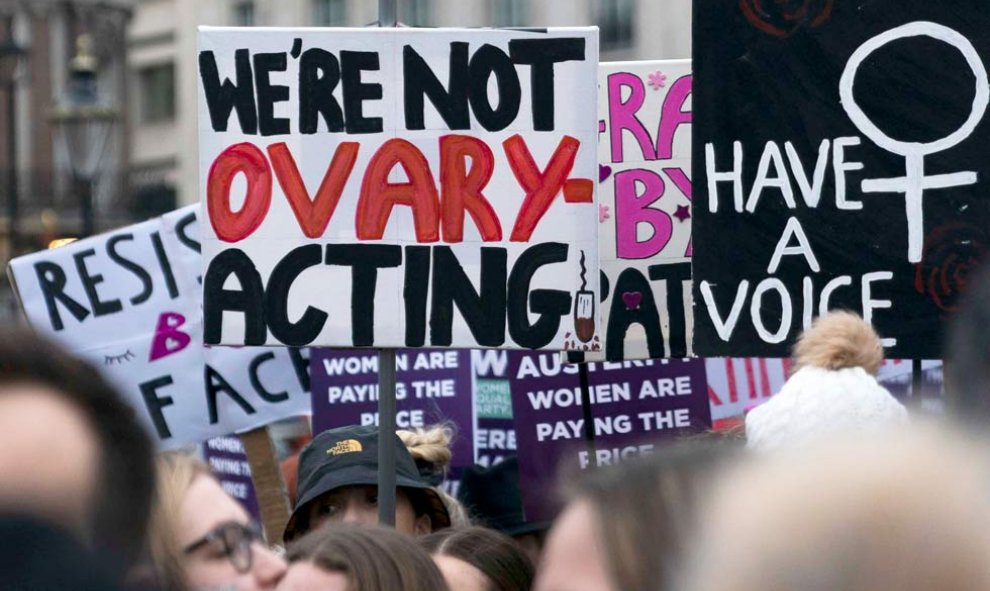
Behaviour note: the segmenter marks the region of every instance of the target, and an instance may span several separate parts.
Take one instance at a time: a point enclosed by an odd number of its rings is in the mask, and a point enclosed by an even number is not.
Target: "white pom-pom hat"
[[[746,416],[747,446],[754,449],[765,450],[801,445],[825,436],[884,428],[908,423],[908,412],[872,375],[882,362],[882,351],[879,338],[870,326],[857,316],[848,312],[834,312],[817,320],[813,326],[801,336],[795,348],[796,371],[777,394]]]

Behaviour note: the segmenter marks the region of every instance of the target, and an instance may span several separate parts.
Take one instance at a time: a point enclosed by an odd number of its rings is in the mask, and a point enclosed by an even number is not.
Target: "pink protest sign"
[[[691,103],[692,79],[690,60],[601,63],[599,71],[599,245],[603,300],[601,306],[605,331],[605,358],[611,360],[680,357],[690,354],[691,301],[690,294],[691,218]]]

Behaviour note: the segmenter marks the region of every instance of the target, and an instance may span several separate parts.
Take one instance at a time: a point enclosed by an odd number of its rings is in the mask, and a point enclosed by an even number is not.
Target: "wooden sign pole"
[[[281,537],[290,514],[287,491],[268,427],[262,427],[241,434],[240,438],[249,462],[263,526],[269,544],[281,544]]]

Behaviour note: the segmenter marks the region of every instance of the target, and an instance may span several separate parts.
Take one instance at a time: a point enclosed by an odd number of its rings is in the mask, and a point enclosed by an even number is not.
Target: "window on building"
[[[232,18],[234,26],[255,26],[256,21],[255,16],[255,5],[253,1],[249,0],[240,0],[233,4]]]
[[[313,25],[317,26],[343,26],[347,24],[347,0],[311,0],[312,4]]]
[[[141,120],[145,123],[156,123],[170,121],[175,118],[176,105],[175,82],[175,71],[174,64],[170,63],[145,68],[139,71],[139,82],[140,110]]]
[[[155,183],[136,187],[131,192],[128,207],[129,212],[135,220],[144,220],[167,213],[176,209],[178,205],[177,192],[176,186],[167,180]]]
[[[409,0],[400,4],[399,20],[403,23],[410,26],[430,26],[432,22],[432,11],[431,0]]]
[[[529,17],[529,5],[528,0],[494,0],[494,8],[493,21],[496,27],[518,27],[527,25]]]
[[[600,46],[602,50],[620,49],[630,47],[633,43],[633,21],[635,8],[633,0],[602,0],[597,3],[598,9],[598,25],[600,29]]]

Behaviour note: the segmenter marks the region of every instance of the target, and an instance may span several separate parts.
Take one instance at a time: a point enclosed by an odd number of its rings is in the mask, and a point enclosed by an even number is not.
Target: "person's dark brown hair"
[[[91,523],[93,528],[91,541],[95,551],[106,558],[121,575],[136,562],[142,549],[148,523],[154,484],[153,452],[150,438],[138,421],[133,410],[99,373],[90,365],[25,329],[7,326],[0,330],[0,396],[5,386],[24,384],[43,386],[62,396],[80,412],[98,439],[99,455],[98,489]],[[75,491],[64,491],[68,496]]]
[[[573,500],[588,502],[594,514],[604,556],[615,589],[630,591],[670,588],[670,583],[696,521],[696,506],[701,499],[713,474],[726,458],[742,448],[741,442],[692,439],[664,447],[651,455],[585,472],[572,482],[568,492]]]
[[[527,556],[513,540],[505,535],[487,528],[474,526],[459,528],[450,528],[419,538],[418,543],[433,555],[447,556],[461,560],[477,568],[488,580],[489,591],[529,591],[533,583],[535,572],[534,567]]]
[[[333,525],[312,531],[290,546],[286,557],[290,563],[308,561],[325,570],[344,574],[348,580],[348,591],[415,591],[428,590],[447,591],[448,587],[441,573],[427,552],[421,548],[410,538],[391,529],[376,527],[345,525]]]

